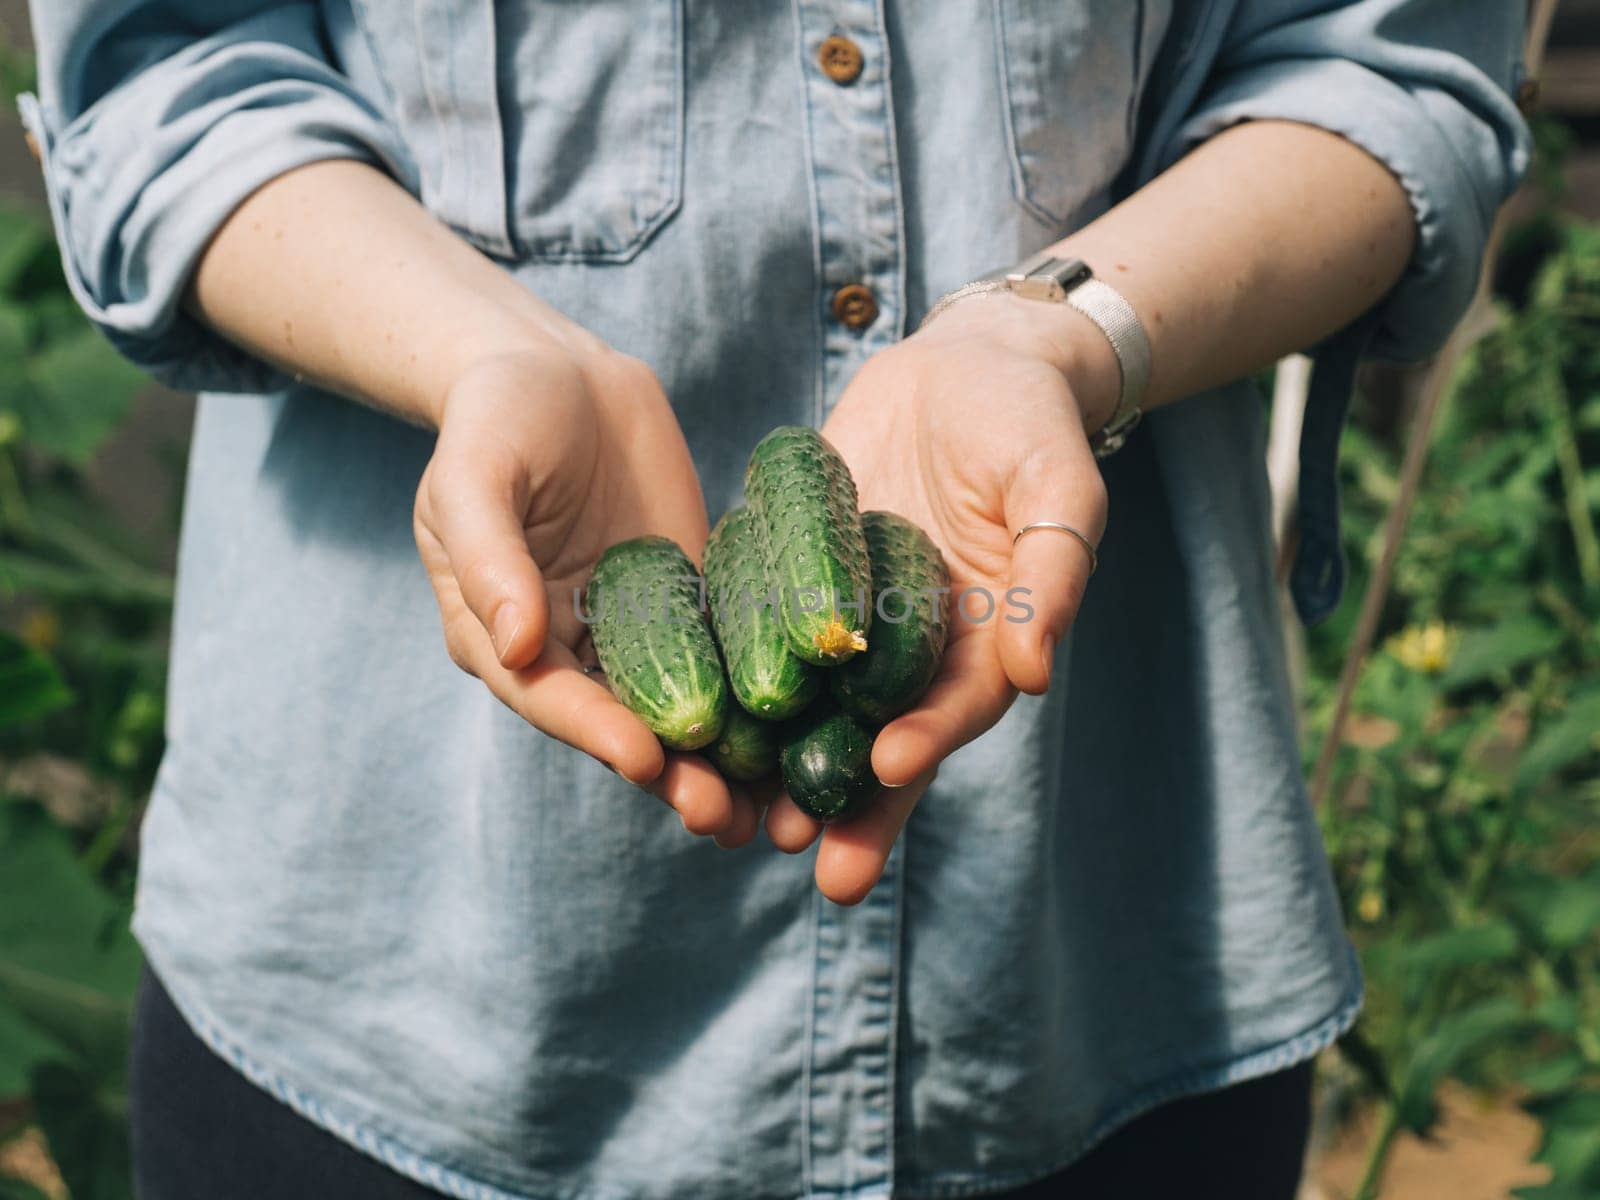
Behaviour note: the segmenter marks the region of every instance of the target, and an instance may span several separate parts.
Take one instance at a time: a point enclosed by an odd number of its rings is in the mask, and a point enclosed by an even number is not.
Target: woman
[[[1496,0],[997,1],[992,6],[681,1],[59,0],[34,5],[42,88],[26,117],[41,147],[65,260],[83,307],[135,362],[201,393],[183,534],[166,757],[147,820],[135,927],[150,960],[134,1059],[136,1164],[143,1196],[532,1198],[1052,1195],[1291,1197],[1303,1146],[1310,1059],[1353,1021],[1361,989],[1303,788],[1275,609],[1260,399],[1246,377],[1288,350],[1319,346],[1319,376],[1307,420],[1295,596],[1308,617],[1327,611],[1340,585],[1331,457],[1356,356],[1419,357],[1438,344],[1469,297],[1490,219],[1526,164],[1527,138],[1511,105],[1520,15]],[[649,531],[699,552],[712,513],[735,503],[748,449],[781,423],[818,424],[854,469],[863,505],[909,515],[940,542],[958,587],[1028,588],[1032,621],[963,620],[928,697],[879,735],[872,760],[887,789],[861,819],[822,831],[814,862],[751,845],[763,817],[771,843],[795,856],[820,833],[789,801],[728,789],[693,756],[668,755],[583,667],[571,595],[608,544]],[[1028,282],[939,296],[1046,250]]]

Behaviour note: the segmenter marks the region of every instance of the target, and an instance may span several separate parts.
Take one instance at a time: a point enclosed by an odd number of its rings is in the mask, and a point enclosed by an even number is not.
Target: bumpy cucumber
[[[727,720],[718,738],[702,751],[724,777],[734,781],[754,782],[777,772],[779,757],[779,725],[756,718],[738,706],[730,706]]]
[[[768,582],[766,552],[761,527],[747,508],[739,507],[726,514],[712,532],[705,551],[705,574],[709,604],[735,699],[748,712],[768,720],[784,719],[800,711],[819,692],[820,672],[790,651],[779,614],[777,589]]]
[[[747,469],[745,484],[747,506],[760,523],[766,543],[768,580],[780,589],[780,616],[791,650],[805,661],[820,665],[838,665],[866,647],[871,615],[870,570],[854,482],[844,461],[830,444],[809,427],[779,426],[756,446]]]
[[[586,593],[586,606],[594,645],[612,691],[622,703],[641,718],[667,748],[695,750],[717,739],[729,710],[728,689],[712,633],[701,610],[696,569],[678,545],[662,537],[641,537],[610,547],[597,562]]]
[[[779,762],[787,792],[799,808],[824,823],[843,820],[851,816],[882,787],[870,765],[873,736],[858,722],[825,697],[783,728]]]
[[[871,565],[875,611],[870,648],[829,674],[833,696],[847,712],[869,725],[882,724],[910,708],[924,693],[937,669],[946,644],[949,621],[949,572],[939,549],[918,525],[892,512],[872,511],[862,516]]]

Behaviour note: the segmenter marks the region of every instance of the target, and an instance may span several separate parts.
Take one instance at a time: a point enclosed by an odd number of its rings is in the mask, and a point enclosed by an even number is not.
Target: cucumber
[[[768,720],[780,720],[798,713],[820,691],[820,672],[790,651],[776,606],[776,590],[767,581],[766,552],[761,527],[747,508],[739,507],[726,514],[712,532],[705,551],[705,573],[710,609],[735,699],[748,712]]]
[[[937,670],[947,639],[949,623],[949,573],[941,552],[928,535],[914,523],[892,512],[872,511],[862,517],[870,557],[875,610],[870,649],[829,673],[832,694],[844,710],[869,725],[880,725],[910,708],[923,694]]]
[[[596,564],[585,595],[591,636],[613,694],[648,726],[667,748],[692,751],[713,742],[721,731],[729,710],[728,687],[713,637],[702,611],[695,567],[677,544],[662,537],[641,537],[609,547]]]
[[[730,707],[728,717],[719,737],[702,751],[725,778],[741,782],[752,782],[763,779],[777,772],[779,753],[779,725],[758,719],[736,705]]]
[[[833,447],[809,427],[784,426],[769,433],[753,451],[745,477],[746,503],[760,524],[767,546],[767,579],[780,590],[779,616],[791,650],[808,663],[833,666],[866,649],[871,616],[870,569],[854,483],[846,464]]]
[[[870,766],[873,737],[859,722],[824,697],[799,717],[783,726],[779,765],[788,794],[800,809],[823,823],[841,821],[853,815],[863,803],[874,796],[882,786]]]

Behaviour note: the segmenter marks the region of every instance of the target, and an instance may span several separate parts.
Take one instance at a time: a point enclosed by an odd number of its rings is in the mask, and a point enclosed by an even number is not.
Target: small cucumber
[[[820,690],[820,672],[796,656],[788,647],[777,608],[777,589],[768,583],[765,545],[760,526],[748,509],[740,506],[725,515],[712,532],[705,551],[705,575],[712,620],[721,645],[734,697],[746,711],[768,720],[784,719],[802,710]]]
[[[729,710],[728,688],[712,633],[702,611],[695,567],[677,544],[663,537],[641,537],[612,546],[597,561],[585,596],[592,640],[612,691],[623,704],[640,717],[666,747],[678,750],[695,750],[717,739]]]
[[[787,792],[797,807],[824,823],[845,820],[882,788],[870,765],[873,736],[851,716],[825,698],[783,727],[779,762]]]
[[[776,773],[779,759],[779,725],[756,718],[736,705],[730,707],[728,718],[719,737],[702,751],[725,778],[741,782],[755,782]]]
[[[769,433],[753,451],[745,477],[747,505],[760,524],[767,548],[767,579],[780,590],[780,617],[791,651],[809,663],[833,666],[866,649],[871,613],[869,564],[854,481],[840,454],[813,429],[786,425]]]
[[[929,536],[914,523],[892,512],[874,511],[863,515],[872,573],[872,592],[875,608],[870,649],[829,673],[832,692],[842,709],[869,725],[881,725],[913,706],[927,688],[937,670],[947,639],[949,623],[949,571],[940,551]]]

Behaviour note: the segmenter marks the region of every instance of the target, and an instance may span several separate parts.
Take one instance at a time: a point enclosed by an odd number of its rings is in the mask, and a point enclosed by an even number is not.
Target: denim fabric
[[[1049,244],[1221,127],[1275,115],[1335,129],[1378,155],[1406,184],[1422,231],[1416,260],[1393,297],[1325,349],[1304,449],[1311,552],[1337,555],[1333,456],[1354,353],[1427,354],[1467,302],[1490,216],[1526,165],[1527,136],[1509,103],[1518,18],[1501,0],[996,0],[990,5],[798,0],[785,5],[679,0],[323,0],[38,0],[41,95],[24,112],[41,145],[61,245],[79,301],[126,353],[165,378],[201,388],[181,553],[166,757],[146,823],[135,929],[177,1004],[210,1046],[298,1112],[413,1178],[458,1197],[582,1200],[975,1195],[1046,1176],[1154,1105],[1303,1062],[1353,1020],[1361,988],[1304,788],[1277,621],[1259,394],[1239,383],[1160,410],[1105,467],[1113,516],[1094,583],[1046,698],[1022,698],[995,730],[948,760],[867,902],[840,910],[814,892],[809,856],[718,851],[600,766],[526,728],[448,660],[410,534],[411,496],[431,445],[423,432],[276,377],[179,313],[181,285],[220,219],[257,185],[300,162],[351,155],[380,164],[527,286],[659,372],[682,421],[714,515],[736,500],[748,449],[776,423],[819,423],[867,356],[901,338],[942,291]],[[832,320],[833,290],[859,281],[875,291],[881,315],[862,332]],[[843,87],[818,68],[817,46],[838,31],[862,47],[862,75]],[[1336,595],[1328,562],[1309,562],[1308,612]]]

